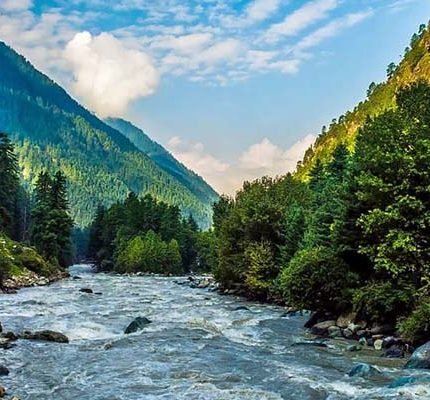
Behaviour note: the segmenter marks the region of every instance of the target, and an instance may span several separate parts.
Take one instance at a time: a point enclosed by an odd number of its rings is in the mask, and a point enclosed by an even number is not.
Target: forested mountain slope
[[[40,171],[46,168],[51,171],[60,170],[65,174],[69,185],[69,196],[72,215],[78,225],[84,226],[89,224],[99,203],[108,205],[125,198],[131,190],[140,195],[147,193],[170,204],[179,206],[185,214],[191,213],[203,227],[209,226],[211,218],[211,203],[214,196],[204,197],[196,195],[178,179],[161,168],[123,135],[99,119],[76,102],[60,86],[38,71],[27,61],[4,43],[0,41],[0,130],[8,133],[14,141],[24,179],[33,184]]]
[[[212,203],[218,200],[218,194],[197,174],[189,169],[173,157],[172,154],[159,144],[151,139],[145,132],[128,121],[118,118],[107,118],[106,123],[121,133],[134,144],[137,148],[143,152],[161,168],[169,174],[173,176],[182,184],[192,192],[197,198],[206,203]]]
[[[395,94],[402,87],[419,80],[430,81],[430,32],[425,25],[421,25],[418,33],[412,35],[410,46],[406,48],[404,57],[398,66],[392,62],[387,69],[387,81],[379,84],[371,83],[368,90],[367,98],[356,106],[353,111],[349,111],[332,122],[328,128],[324,127],[315,143],[305,154],[303,161],[298,164],[296,175],[302,179],[307,179],[309,172],[318,160],[326,163],[330,160],[334,150],[339,144],[344,144],[351,150],[353,150],[358,130],[365,122],[368,117],[375,117],[387,110],[395,107]]]

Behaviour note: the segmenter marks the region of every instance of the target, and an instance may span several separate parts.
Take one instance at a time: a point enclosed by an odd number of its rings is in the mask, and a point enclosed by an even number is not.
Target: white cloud
[[[229,168],[228,164],[214,157],[207,152],[203,144],[199,142],[195,143],[184,140],[177,136],[174,136],[168,141],[167,146],[168,150],[172,152],[179,160],[191,169],[203,176],[210,174],[217,174],[225,172]]]
[[[14,12],[19,11],[26,10],[32,7],[33,5],[33,1],[31,0],[1,0],[0,5],[0,10],[2,10],[8,12]]]
[[[286,17],[282,22],[272,25],[267,31],[265,35],[265,39],[270,42],[275,42],[279,40],[283,37],[293,36],[319,21],[326,18],[331,10],[335,9],[339,4],[340,0],[314,0],[316,1],[309,2]]]
[[[76,94],[81,97],[86,105],[101,116],[114,116],[123,114],[131,101],[154,93],[159,83],[159,75],[149,56],[144,52],[124,47],[123,43],[110,34],[104,33],[93,37],[89,32],[80,32],[67,44],[64,54],[66,59],[69,63],[74,76],[73,89]]]
[[[302,39],[299,43],[294,46],[294,51],[299,52],[314,47],[318,45],[323,41],[331,37],[335,36],[342,30],[353,26],[373,15],[373,11],[367,11],[363,12],[347,14],[346,16],[337,19],[318,29]]]
[[[176,136],[171,138],[168,143],[167,147],[177,159],[206,179],[219,193],[233,194],[240,189],[244,181],[250,181],[266,175],[274,177],[285,174],[294,170],[298,161],[302,159],[305,152],[315,141],[315,136],[309,135],[294,144],[289,148],[285,150],[271,143],[269,139],[265,138],[260,142],[252,145],[246,150],[241,155],[238,163],[230,164],[224,162],[207,152],[207,151],[202,143],[194,143],[186,141]]]
[[[255,22],[264,20],[277,11],[281,3],[281,0],[254,0],[248,7],[246,11],[246,18],[248,21]]]

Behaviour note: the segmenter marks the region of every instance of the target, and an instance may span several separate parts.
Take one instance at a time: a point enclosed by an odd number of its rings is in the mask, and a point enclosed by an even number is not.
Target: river
[[[71,266],[71,274],[81,276],[80,280],[67,279],[47,287],[22,289],[15,295],[0,295],[0,319],[5,329],[19,332],[25,329],[50,329],[62,332],[70,338],[70,344],[61,344],[19,340],[15,348],[0,351],[0,363],[11,369],[9,376],[0,378],[0,383],[22,400],[136,400],[144,399],[261,400],[290,399],[294,400],[383,399],[430,399],[430,388],[428,384],[412,383],[399,388],[389,388],[389,383],[400,377],[414,375],[418,382],[430,374],[424,371],[405,371],[400,368],[404,361],[381,359],[377,351],[365,350],[353,354],[345,350],[348,342],[332,340],[327,348],[292,345],[307,339],[303,330],[304,316],[283,317],[284,310],[280,307],[246,302],[237,298],[175,284],[173,278],[105,275],[92,273],[88,265]],[[378,366],[381,373],[368,378],[348,377],[348,371],[359,362],[365,362]],[[144,316],[154,321],[142,331],[129,335],[123,335],[124,328],[137,316]],[[103,295],[79,293],[81,287],[89,287]],[[234,310],[245,305],[248,309]]]

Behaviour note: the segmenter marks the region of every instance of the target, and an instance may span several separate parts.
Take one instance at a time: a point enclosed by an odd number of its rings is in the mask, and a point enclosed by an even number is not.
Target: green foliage
[[[32,211],[32,217],[30,229],[30,238],[32,243],[38,250],[43,255],[48,259],[54,262],[58,262],[60,266],[64,267],[71,263],[72,256],[71,237],[73,225],[73,221],[69,215],[69,208],[66,193],[66,181],[64,175],[59,171],[52,177],[46,172],[40,173],[35,190],[35,205]]]
[[[396,284],[388,281],[386,282],[376,282],[368,284],[355,290],[353,294],[353,308],[359,318],[373,322],[384,322],[391,323],[395,322],[397,318],[406,315],[412,310],[414,303],[414,289],[412,285],[404,283]]]
[[[350,288],[357,284],[357,277],[349,271],[348,265],[339,258],[332,250],[322,247],[315,248],[299,251],[294,257],[286,268],[284,268],[280,276],[278,285],[288,304],[302,309],[339,311],[348,307],[350,300]]]
[[[34,249],[14,241],[3,235],[0,235],[0,288],[1,288],[5,279],[14,275],[19,275],[28,270],[43,276],[48,276],[56,271],[56,266],[48,262]]]
[[[131,190],[141,196],[148,194],[169,204],[178,206],[185,217],[192,214],[203,228],[209,227],[211,220],[211,206],[218,196],[203,180],[181,166],[164,152],[155,154],[153,159],[134,145],[121,133],[105,123],[77,103],[60,87],[51,80],[34,69],[32,65],[0,41],[0,129],[9,132],[15,144],[16,152],[23,177],[31,190],[40,172],[47,170],[51,174],[59,170],[67,177],[71,216],[79,227],[84,227],[89,225],[99,205],[109,206],[125,199]]]
[[[186,219],[182,218],[178,208],[159,201],[149,195],[139,198],[132,192],[123,203],[117,203],[107,209],[99,207],[95,218],[90,228],[90,235],[87,255],[96,261],[101,270],[110,270],[114,269],[119,272],[153,272],[169,274],[194,270],[198,267],[197,248],[198,228],[194,219],[190,216]],[[178,268],[176,249],[179,255],[179,266]],[[147,260],[141,257],[149,257]]]
[[[391,63],[387,69],[387,81],[372,86],[368,92],[368,98],[360,103],[352,110],[347,112],[344,117],[339,119],[337,123],[331,125],[328,129],[324,129],[313,146],[311,151],[306,152],[303,162],[299,163],[299,167],[296,173],[297,177],[303,180],[309,180],[309,173],[319,159],[323,164],[329,161],[335,148],[341,143],[345,143],[349,150],[354,148],[359,128],[363,126],[368,118],[373,118],[395,107],[396,101],[396,93],[402,88],[420,80],[430,82],[430,33],[429,29],[422,29],[426,26],[421,24],[418,34],[414,35],[412,42],[412,48],[408,49],[403,60],[398,65]]]
[[[115,264],[116,271],[129,273],[134,272],[146,272],[162,274],[177,274],[181,272],[181,256],[179,246],[177,241],[173,239],[168,242],[162,240],[161,236],[150,230],[143,236],[137,236],[126,242],[119,248]]]
[[[406,339],[412,342],[417,345],[421,345],[430,340],[430,302],[426,301],[427,302],[422,302],[413,312],[410,316],[403,320],[399,324],[399,333]]]
[[[20,188],[19,183],[18,163],[14,151],[14,147],[9,138],[6,134],[0,132],[0,232],[3,231],[15,237],[15,238],[19,236],[19,232],[18,228],[19,224],[19,212],[18,205]]]
[[[247,266],[247,270],[245,274],[245,286],[254,296],[262,299],[266,298],[273,285],[273,280],[277,277],[278,269],[275,264],[274,255],[270,243],[266,242],[262,242],[260,243],[250,243],[245,251],[245,257]]]

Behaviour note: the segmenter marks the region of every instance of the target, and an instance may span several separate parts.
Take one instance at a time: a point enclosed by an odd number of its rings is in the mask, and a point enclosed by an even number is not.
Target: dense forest
[[[12,142],[6,134],[0,132],[0,289],[4,288],[3,283],[7,278],[24,274],[29,271],[47,277],[70,264],[72,260],[72,234],[73,222],[69,214],[69,208],[66,191],[66,181],[64,175],[59,171],[52,175],[45,171],[39,174],[33,197],[29,194],[21,184],[18,162]]]
[[[426,25],[422,24],[419,28],[418,32],[413,34],[410,41],[410,45],[405,48],[403,60],[399,63],[390,63],[387,68],[387,81],[377,84],[372,81],[367,90],[367,96],[365,100],[360,102],[352,111],[348,111],[343,115],[332,120],[329,126],[324,126],[314,145],[309,148],[305,154],[303,161],[299,162],[296,174],[301,179],[306,180],[312,167],[319,161],[328,163],[338,143],[344,143],[351,152],[354,148],[359,128],[363,125],[369,117],[376,117],[387,110],[396,108],[396,92],[403,87],[419,80],[430,82],[430,30],[426,29]]]
[[[116,202],[124,200],[131,190],[140,195],[148,194],[169,204],[179,206],[184,217],[192,214],[201,227],[207,228],[210,224],[212,203],[219,197],[198,175],[192,173],[161,151],[158,145],[158,153],[163,155],[159,166],[158,156],[153,159],[137,147],[123,134],[99,119],[73,100],[63,89],[50,79],[36,70],[33,66],[4,43],[0,42],[0,130],[8,132],[14,142],[20,168],[28,190],[32,190],[39,174],[46,169],[52,174],[59,170],[67,177],[71,216],[80,228],[89,225],[99,204],[107,207]],[[171,163],[166,166],[166,160]]]
[[[277,300],[297,308],[325,312],[335,316],[352,312],[359,321],[387,326],[409,340],[418,344],[430,339],[430,172],[430,86],[427,78],[402,85],[399,76],[403,76],[413,56],[418,64],[420,59],[426,59],[429,67],[429,46],[422,52],[430,33],[421,26],[419,34],[414,36],[403,63],[398,67],[390,66],[388,82],[377,86],[368,100],[357,108],[353,116],[361,115],[362,123],[354,122],[358,128],[353,137],[334,133],[340,125],[335,125],[318,140],[296,172],[276,179],[264,178],[244,185],[234,198],[223,197],[214,207],[214,240],[217,257],[212,267],[216,277],[225,288],[235,288],[247,296],[264,300]],[[375,95],[394,91],[393,100],[378,104]],[[364,107],[373,108],[365,114]],[[327,139],[330,145],[322,144]]]
[[[200,232],[198,226],[193,217],[183,218],[178,207],[169,205],[155,199],[150,195],[139,198],[131,192],[125,201],[116,203],[107,209],[99,207],[91,227],[88,248],[88,257],[95,260],[100,271],[113,271],[121,273],[147,272],[165,274],[181,274],[187,272],[206,271],[209,267],[209,261],[212,236],[208,233]]]

